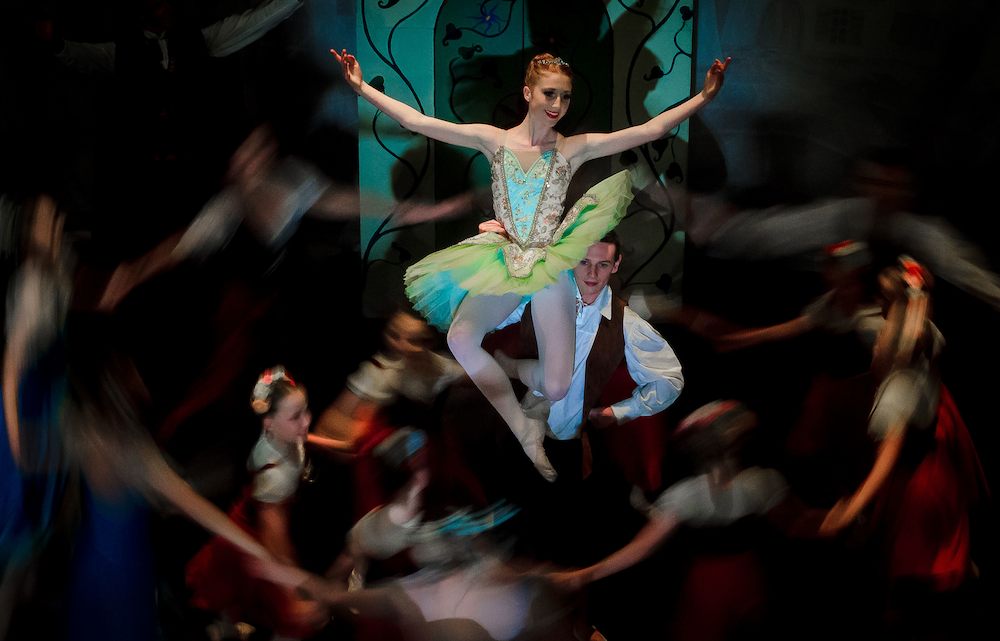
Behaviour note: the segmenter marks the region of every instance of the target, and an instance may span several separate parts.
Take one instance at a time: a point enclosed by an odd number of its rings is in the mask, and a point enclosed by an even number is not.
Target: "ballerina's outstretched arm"
[[[586,133],[567,137],[563,147],[563,155],[578,165],[592,159],[613,155],[662,138],[681,122],[689,118],[714,99],[722,87],[726,70],[732,58],[728,57],[723,61],[715,60],[708,70],[702,91],[679,105],[660,114],[641,124],[608,133]]]
[[[341,65],[344,77],[349,85],[357,94],[404,127],[409,130],[442,142],[475,149],[489,155],[493,153],[500,144],[502,132],[499,128],[484,124],[458,124],[432,117],[422,113],[416,109],[377,90],[364,81],[360,65],[355,57],[344,49],[339,53],[331,48],[330,52]]]

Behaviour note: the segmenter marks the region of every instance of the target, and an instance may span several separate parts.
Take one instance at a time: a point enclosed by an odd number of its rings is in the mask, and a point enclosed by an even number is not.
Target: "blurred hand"
[[[618,424],[617,420],[610,406],[606,407],[600,408],[594,408],[589,411],[588,418],[593,425],[599,428],[607,428]]]
[[[395,220],[402,224],[410,225],[451,217],[451,212],[441,205],[414,200],[406,200],[397,204],[393,213]]]
[[[471,190],[435,203],[424,202],[419,200],[408,200],[398,203],[394,210],[394,216],[397,221],[403,224],[414,224],[436,220],[456,218],[470,212],[475,206],[475,194]]]
[[[848,510],[848,499],[840,499],[829,511],[820,525],[819,530],[820,534],[826,536],[833,536],[839,533],[853,521],[854,516]]]
[[[299,568],[271,559],[255,559],[249,560],[249,570],[255,575],[281,585],[292,588],[300,588],[309,578],[309,573]]]
[[[556,588],[569,592],[582,590],[589,582],[589,574],[582,570],[563,571],[550,573],[546,576]]]
[[[37,196],[34,205],[34,212],[31,219],[29,251],[39,257],[49,261],[54,261],[60,256],[62,243],[62,234],[65,217],[59,211],[55,200],[50,196],[44,193]]]
[[[293,599],[290,603],[290,613],[292,617],[301,626],[318,630],[325,626],[330,617],[330,612],[328,607],[318,601],[298,598],[300,599]]]
[[[265,126],[256,127],[234,153],[231,158],[227,176],[245,196],[250,194],[261,185],[272,168],[277,155],[278,145],[269,127]]]
[[[97,310],[106,312],[114,310],[125,297],[134,287],[134,278],[135,274],[131,265],[127,263],[123,263],[116,268],[108,282],[97,305]]]
[[[478,229],[480,233],[486,233],[490,232],[499,234],[507,238],[509,237],[503,225],[497,219],[490,219],[492,220],[485,221],[479,224]]]

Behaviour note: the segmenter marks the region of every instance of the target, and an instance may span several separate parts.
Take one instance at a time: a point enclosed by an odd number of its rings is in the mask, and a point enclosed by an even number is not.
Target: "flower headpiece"
[[[271,409],[271,405],[274,383],[283,380],[293,387],[296,385],[294,380],[289,376],[284,368],[280,365],[265,370],[259,377],[254,387],[252,397],[251,406],[254,412],[259,415],[265,414]]]
[[[915,260],[907,255],[902,255],[898,260],[903,280],[909,289],[916,290],[924,290],[928,279],[926,269]]]
[[[866,242],[848,239],[828,245],[824,249],[825,258],[836,266],[843,269],[859,269],[868,267],[871,262],[871,255]]]
[[[727,431],[734,428],[738,432],[744,431],[750,427],[756,422],[754,417],[747,407],[738,401],[732,400],[718,400],[707,404],[694,411],[681,421],[676,430],[677,434],[692,431],[711,426],[722,427]]]
[[[681,421],[674,433],[674,437],[684,439],[691,454],[703,462],[714,460],[733,450],[741,443],[744,436],[757,425],[756,415],[741,402],[733,400],[717,400],[698,408]]]
[[[536,63],[540,65],[557,65],[563,67],[570,67],[569,63],[565,61],[560,57],[554,57],[545,59],[537,60]]]
[[[867,251],[867,244],[862,241],[857,241],[849,239],[834,243],[826,246],[825,251],[827,255],[833,258],[842,258],[860,252]]]

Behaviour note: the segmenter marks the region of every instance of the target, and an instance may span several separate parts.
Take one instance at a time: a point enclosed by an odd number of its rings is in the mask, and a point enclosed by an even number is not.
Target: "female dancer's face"
[[[432,337],[429,327],[422,319],[418,319],[405,313],[398,313],[391,318],[387,325],[384,333],[387,349],[395,355],[405,357],[412,357],[420,355],[428,350],[432,341]]]
[[[563,74],[552,72],[545,72],[540,74],[535,84],[523,87],[524,97],[528,104],[529,115],[537,122],[547,122],[554,125],[560,120],[569,108],[572,90],[572,80]]]
[[[276,410],[264,418],[264,426],[269,432],[273,438],[283,442],[292,443],[306,439],[311,420],[311,413],[308,408],[305,394],[300,390],[294,390],[278,402]]]

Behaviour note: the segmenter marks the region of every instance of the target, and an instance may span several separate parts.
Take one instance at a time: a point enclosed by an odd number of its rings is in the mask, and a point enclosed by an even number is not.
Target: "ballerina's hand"
[[[341,65],[343,75],[345,79],[355,92],[360,92],[363,81],[362,71],[358,62],[354,55],[348,53],[346,49],[342,49],[340,53],[333,49],[330,49],[330,53],[334,56]]]
[[[712,100],[722,88],[726,71],[732,59],[731,57],[727,57],[724,62],[716,59],[708,70],[702,92],[703,96],[708,100]]]
[[[507,238],[507,234],[506,230],[500,222],[494,218],[483,222],[479,224],[478,229],[480,233],[485,233],[490,232],[497,233]]]

